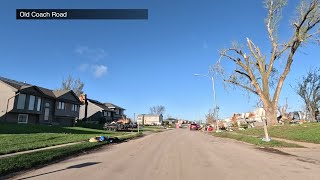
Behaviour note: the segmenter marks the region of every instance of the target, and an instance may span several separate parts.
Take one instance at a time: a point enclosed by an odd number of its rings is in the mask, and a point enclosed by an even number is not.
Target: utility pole
[[[214,76],[209,74],[211,73],[210,72],[206,75],[198,74],[194,74],[194,76],[204,76],[210,78],[212,83],[212,87],[214,99],[214,112],[216,113],[215,117],[216,115],[215,119],[216,117],[216,130],[217,128],[216,132],[221,132],[219,128],[219,124],[217,112],[217,108],[216,97],[215,85]]]

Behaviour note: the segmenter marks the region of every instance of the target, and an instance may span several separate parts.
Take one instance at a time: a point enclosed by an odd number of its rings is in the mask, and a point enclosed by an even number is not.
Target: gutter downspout
[[[17,94],[9,98],[8,97],[7,103],[5,115],[5,122],[7,122],[7,116],[9,103],[10,99],[11,99],[19,95],[20,93],[19,91]]]

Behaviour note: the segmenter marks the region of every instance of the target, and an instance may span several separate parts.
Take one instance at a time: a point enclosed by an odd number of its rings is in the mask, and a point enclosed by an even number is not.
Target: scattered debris
[[[101,136],[97,136],[92,138],[91,139],[90,137],[89,142],[102,142],[106,141],[110,143],[117,143],[121,140],[119,138],[115,137],[114,138],[107,136],[109,137]]]

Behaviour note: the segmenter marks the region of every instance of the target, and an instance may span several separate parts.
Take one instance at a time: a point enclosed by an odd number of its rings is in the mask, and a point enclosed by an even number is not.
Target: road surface
[[[250,145],[239,142],[233,140],[217,138],[201,132],[195,132],[184,129],[178,129],[150,135],[146,137],[115,145],[108,146],[96,152],[66,160],[37,170],[32,171],[15,178],[16,179],[22,179],[65,180],[63,179],[92,180],[100,179],[107,180],[180,180],[238,179],[264,179],[268,180],[283,179],[320,179],[320,167],[319,163],[302,159],[298,157],[283,154],[267,152]]]

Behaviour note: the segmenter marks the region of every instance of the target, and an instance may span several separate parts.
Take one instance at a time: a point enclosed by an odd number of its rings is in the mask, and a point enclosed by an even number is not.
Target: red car
[[[190,124],[190,130],[198,130],[199,129],[199,125],[195,124]]]

